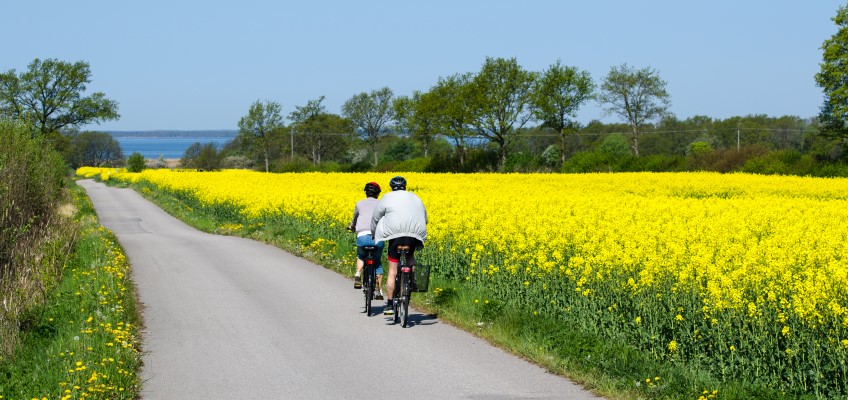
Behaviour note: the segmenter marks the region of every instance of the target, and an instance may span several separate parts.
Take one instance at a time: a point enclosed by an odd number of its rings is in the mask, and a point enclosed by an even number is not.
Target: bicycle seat
[[[372,251],[377,249],[377,246],[369,245],[365,245],[367,246],[362,246],[362,249],[366,251]]]

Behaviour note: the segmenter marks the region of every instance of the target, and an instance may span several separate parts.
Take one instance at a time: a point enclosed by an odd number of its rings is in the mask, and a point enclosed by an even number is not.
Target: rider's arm
[[[386,211],[384,201],[380,201],[375,208],[372,214],[371,223],[371,231],[373,235],[376,231],[378,221],[384,216]]]
[[[353,230],[355,230],[356,225],[358,217],[359,217],[359,209],[358,204],[355,208],[352,220],[348,228],[348,229]]]

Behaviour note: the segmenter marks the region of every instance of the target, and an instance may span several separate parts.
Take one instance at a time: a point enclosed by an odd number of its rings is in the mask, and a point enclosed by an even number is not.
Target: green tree
[[[439,78],[437,84],[432,87],[429,93],[432,97],[433,106],[437,111],[437,129],[452,140],[462,169],[465,165],[467,156],[468,140],[471,135],[471,110],[469,100],[471,89],[471,74],[456,74],[445,78]]]
[[[536,119],[542,121],[544,127],[550,128],[559,133],[560,139],[560,161],[565,163],[567,136],[575,131],[576,125],[572,118],[576,117],[576,113],[580,106],[592,97],[595,86],[588,72],[579,70],[575,67],[562,65],[559,60],[540,75],[535,85],[532,98],[533,112]]]
[[[193,168],[204,171],[210,171],[219,170],[222,157],[214,143],[209,143],[203,144],[199,142],[195,142],[186,149],[180,161],[181,166],[185,168]]]
[[[127,168],[128,172],[132,172],[135,173],[143,171],[146,168],[144,156],[137,152],[135,152],[129,156],[127,160]]]
[[[363,92],[354,96],[345,102],[342,107],[342,113],[345,117],[350,119],[365,134],[365,139],[374,155],[374,165],[378,165],[377,145],[382,137],[386,132],[387,125],[394,117],[394,109],[392,105],[393,93],[387,86],[367,93]]]
[[[411,97],[401,96],[394,100],[395,118],[401,130],[408,132],[412,138],[422,143],[425,158],[429,155],[429,148],[439,132],[439,118],[442,111],[439,107],[437,96],[431,92],[426,92],[414,91]]]
[[[113,138],[110,134],[103,132],[84,131],[80,133],[71,135],[69,145],[65,150],[65,158],[72,167],[90,166],[94,167],[107,166],[117,166],[123,164],[123,154],[119,142]]]
[[[520,129],[532,118],[531,107],[532,88],[536,78],[536,74],[521,67],[515,58],[508,59],[487,57],[480,71],[472,78],[470,98],[471,106],[471,123],[477,133],[497,145],[499,150],[499,165],[502,169],[506,161],[507,146],[515,139]]]
[[[848,140],[848,7],[841,6],[832,20],[838,28],[837,32],[824,42],[821,48],[823,52],[820,72],[815,77],[817,85],[822,88],[825,98],[819,114],[822,131],[824,135]]]
[[[119,118],[117,102],[107,99],[104,93],[96,92],[84,97],[87,86],[91,81],[91,71],[88,63],[81,61],[72,63],[51,59],[42,60],[36,59],[29,64],[27,71],[18,75],[14,69],[0,74],[0,116],[6,116],[15,119],[22,119],[33,125],[40,134],[48,138],[58,136],[60,130]]]
[[[272,101],[262,102],[258,100],[250,106],[247,116],[242,117],[238,123],[239,129],[238,137],[244,145],[246,145],[253,154],[264,160],[265,172],[269,172],[270,168],[270,159],[274,148],[279,145],[284,126],[281,114],[281,107],[279,103]]]
[[[289,119],[293,121],[291,128],[297,132],[298,143],[301,144],[301,153],[316,165],[330,158],[338,158],[347,150],[349,140],[353,135],[355,128],[351,120],[332,114],[326,113],[325,108],[322,104],[324,95],[318,99],[308,101],[306,106],[296,106],[294,111],[289,115]]]
[[[670,104],[670,96],[666,90],[667,83],[661,79],[657,71],[649,67],[638,70],[625,64],[617,67],[613,66],[601,85],[597,99],[605,109],[607,115],[616,114],[629,124],[631,132],[631,149],[635,156],[639,157],[639,139],[643,126],[651,121],[667,115]]]

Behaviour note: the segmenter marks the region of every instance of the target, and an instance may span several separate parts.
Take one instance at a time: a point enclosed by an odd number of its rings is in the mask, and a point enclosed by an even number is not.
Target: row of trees
[[[609,114],[619,115],[629,126],[632,153],[639,156],[639,138],[645,126],[652,121],[667,115],[670,97],[657,71],[650,68],[636,69],[625,64],[612,68],[597,90],[588,72],[557,62],[541,72],[528,71],[513,58],[487,58],[478,73],[457,74],[440,78],[427,92],[415,91],[409,96],[397,96],[387,87],[354,95],[342,105],[342,115],[328,114],[323,104],[324,96],[297,107],[287,116],[292,125],[285,127],[280,104],[273,101],[255,102],[239,123],[239,140],[245,148],[264,161],[265,169],[269,171],[274,147],[282,145],[284,136],[289,136],[292,158],[297,137],[301,153],[317,164],[328,158],[338,157],[352,138],[358,137],[368,146],[375,166],[379,164],[378,145],[384,137],[391,133],[412,138],[423,146],[424,156],[429,156],[431,145],[442,137],[453,145],[460,167],[464,166],[469,148],[484,140],[497,148],[500,168],[505,164],[509,150],[525,131],[529,122],[536,121],[560,137],[560,161],[565,162],[567,136],[580,128],[574,119],[580,106],[593,99],[601,103]]]

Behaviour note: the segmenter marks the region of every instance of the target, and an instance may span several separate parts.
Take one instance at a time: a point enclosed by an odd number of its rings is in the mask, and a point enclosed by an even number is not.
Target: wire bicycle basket
[[[414,275],[416,287],[414,291],[417,292],[427,292],[428,290],[430,274],[430,268],[428,265],[416,264],[414,271]]]

